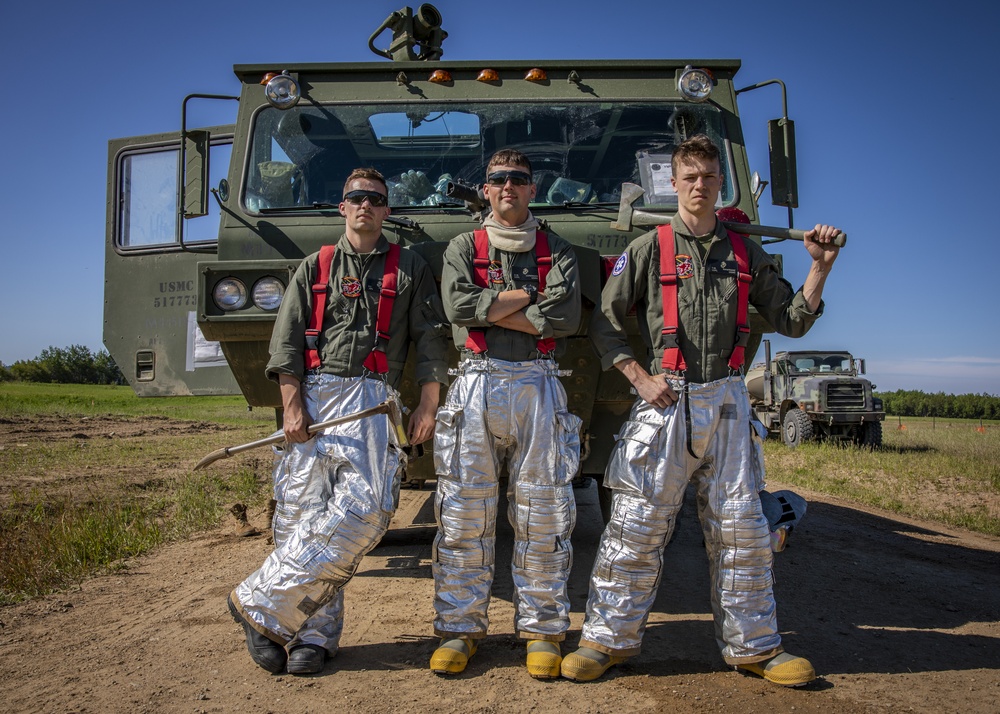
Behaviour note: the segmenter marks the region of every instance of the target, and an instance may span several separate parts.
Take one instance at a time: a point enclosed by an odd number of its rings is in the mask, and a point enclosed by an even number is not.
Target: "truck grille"
[[[865,409],[865,400],[864,385],[859,383],[832,383],[827,386],[827,407],[832,410],[840,410],[861,409]]]

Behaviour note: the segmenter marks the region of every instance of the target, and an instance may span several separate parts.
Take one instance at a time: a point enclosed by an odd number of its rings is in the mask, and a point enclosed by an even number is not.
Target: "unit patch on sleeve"
[[[677,254],[675,258],[676,262],[676,273],[678,278],[683,279],[691,278],[694,274],[693,262],[691,255],[681,254]]]
[[[345,297],[352,298],[358,298],[362,293],[362,282],[357,278],[349,276],[344,276],[341,281],[341,292]]]
[[[614,265],[611,275],[618,276],[624,271],[627,266],[628,260],[627,254],[623,253],[618,259]]]

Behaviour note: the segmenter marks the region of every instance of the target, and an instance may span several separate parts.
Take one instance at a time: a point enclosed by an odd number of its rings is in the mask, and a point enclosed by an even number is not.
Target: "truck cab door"
[[[178,220],[178,169],[180,158],[180,132],[114,140],[109,143],[105,265],[104,344],[138,396],[205,395],[238,394],[240,390],[217,343],[204,339],[196,319],[198,280],[196,264],[216,253],[220,214],[217,202],[209,200],[209,216],[186,222]],[[227,174],[232,147],[232,126],[211,129],[209,180],[214,187]]]

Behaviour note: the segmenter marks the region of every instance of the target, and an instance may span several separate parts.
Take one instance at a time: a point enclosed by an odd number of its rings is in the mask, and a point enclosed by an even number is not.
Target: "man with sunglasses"
[[[442,640],[430,659],[430,668],[441,675],[462,673],[488,628],[488,608],[495,567],[495,531],[500,471],[505,464],[509,477],[509,519],[516,533],[512,561],[516,632],[527,644],[527,667],[530,675],[543,680],[560,676],[561,642],[570,623],[567,583],[572,557],[570,537],[575,521],[575,503],[571,483],[579,465],[579,418],[569,413],[555,358],[563,338],[577,332],[581,307],[576,257],[569,242],[541,229],[528,208],[536,190],[528,158],[516,150],[500,150],[490,160],[483,192],[492,209],[481,230],[455,237],[445,250],[442,277],[443,301],[461,355],[456,377],[437,416],[435,443],[438,531],[434,545],[432,568],[435,581],[435,633]]]
[[[744,349],[750,334],[747,311],[750,304],[778,333],[795,338],[806,333],[823,312],[822,289],[839,251],[833,242],[841,231],[822,224],[805,233],[805,247],[813,261],[805,282],[798,292],[782,278],[773,260],[758,245],[728,231],[715,215],[723,180],[720,151],[706,135],[697,135],[681,143],[672,154],[672,179],[679,205],[671,223],[634,240],[617,261],[602,293],[602,309],[594,313],[589,332],[604,369],[617,368],[630,381],[639,397],[618,435],[607,466],[604,484],[613,491],[612,513],[594,563],[580,648],[563,659],[562,676],[579,681],[597,680],[610,667],[638,654],[647,620],[663,572],[663,554],[689,481],[696,484],[698,509],[710,566],[711,597],[716,639],[726,663],[787,687],[805,685],[816,677],[810,661],[784,652],[776,619],[769,526],[759,493],[764,484],[761,424],[753,417],[743,377]],[[636,307],[646,354],[635,356],[624,325]]]
[[[275,548],[262,567],[237,587],[229,598],[229,610],[244,629],[250,654],[258,665],[273,673],[307,674],[322,671],[327,658],[336,654],[343,625],[343,589],[364,556],[383,537],[396,506],[404,456],[390,420],[383,413],[337,425],[310,438],[308,424],[359,412],[398,397],[397,390],[411,340],[415,347],[420,400],[408,423],[409,442],[418,444],[432,438],[441,384],[447,384],[447,327],[432,271],[419,255],[389,243],[380,230],[389,212],[386,181],[375,169],[355,169],[347,179],[339,209],[345,220],[345,233],[334,246],[304,258],[287,289],[274,325],[266,374],[280,386],[286,447],[274,471],[275,514],[273,523]]]

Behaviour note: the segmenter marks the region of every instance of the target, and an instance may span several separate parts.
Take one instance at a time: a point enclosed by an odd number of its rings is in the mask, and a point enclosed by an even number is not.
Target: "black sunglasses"
[[[355,190],[344,195],[343,200],[353,205],[361,206],[367,199],[372,207],[384,207],[388,204],[388,200],[387,196],[379,192],[363,190]]]
[[[522,171],[499,171],[491,173],[487,176],[486,183],[493,186],[504,186],[508,181],[515,186],[526,186],[532,184],[532,178],[530,174]]]

